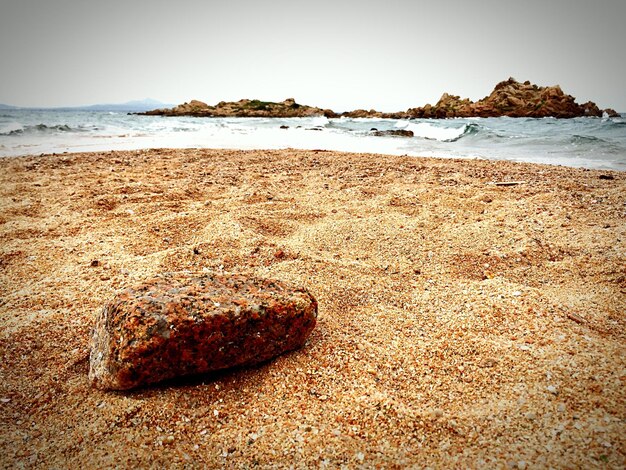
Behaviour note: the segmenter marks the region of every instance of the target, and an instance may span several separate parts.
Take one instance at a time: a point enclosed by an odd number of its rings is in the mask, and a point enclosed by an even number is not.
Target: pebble
[[[489,358],[484,358],[479,364],[479,366],[483,368],[488,368],[493,367],[497,365],[497,361],[495,359]]]
[[[581,317],[578,315],[574,313],[568,313],[567,316],[568,318],[576,323],[580,324],[585,323],[585,320]]]
[[[558,393],[558,391],[556,387],[552,385],[548,385],[550,386],[547,386],[547,391],[552,394],[555,395],[559,394]]]

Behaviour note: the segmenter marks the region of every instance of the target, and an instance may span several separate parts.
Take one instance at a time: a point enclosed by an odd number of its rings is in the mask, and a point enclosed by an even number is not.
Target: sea
[[[56,153],[161,148],[312,149],[413,156],[519,161],[597,169],[626,170],[626,114],[616,118],[533,119],[529,118],[477,118],[432,120],[426,119],[404,120],[360,118],[342,118],[330,119],[323,117],[299,118],[210,118],[143,116],[117,111],[52,110],[12,109],[0,111],[0,157]],[[375,137],[374,131],[411,130],[413,137],[387,135]]]

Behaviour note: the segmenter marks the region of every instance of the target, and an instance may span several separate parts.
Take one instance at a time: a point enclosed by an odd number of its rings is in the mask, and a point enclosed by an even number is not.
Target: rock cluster
[[[147,115],[177,116],[214,117],[265,117],[282,118],[319,116],[336,117],[336,113],[331,110],[298,104],[292,97],[280,102],[274,102],[244,99],[234,102],[227,102],[223,101],[213,106],[207,104],[201,101],[194,100],[184,103],[173,108],[158,109],[138,114]]]
[[[491,117],[507,116],[512,117],[527,117],[540,118],[545,117],[568,118],[587,116],[602,117],[602,112],[595,103],[589,102],[582,104],[576,103],[575,98],[564,93],[558,85],[554,86],[542,87],[532,84],[528,81],[521,83],[510,77],[508,80],[498,83],[490,95],[476,102],[445,93],[435,105],[428,104],[423,107],[409,109],[407,113],[408,117],[417,118]]]
[[[324,116],[329,117],[401,119],[420,118],[493,117],[507,116],[541,118],[545,117],[568,118],[589,116],[600,117],[605,113],[610,117],[619,117],[618,113],[609,108],[603,111],[592,101],[579,105],[572,96],[564,93],[558,85],[543,87],[532,84],[528,81],[521,83],[510,77],[508,80],[498,83],[490,95],[476,102],[445,93],[435,105],[428,104],[423,107],[411,108],[406,111],[387,113],[374,110],[359,109],[338,113],[331,110],[297,104],[293,98],[278,103],[244,99],[237,102],[221,102],[214,106],[194,100],[170,109],[159,109],[139,114],[149,115],[215,117],[274,117],[278,118]]]
[[[256,364],[302,346],[316,324],[317,302],[306,290],[292,287],[280,281],[250,278],[240,275],[224,275],[210,274],[198,277],[181,274],[166,274],[119,292],[104,308],[95,323],[91,348],[89,379],[96,388],[112,390],[125,390],[179,376],[206,372],[237,366]]]
[[[387,130],[379,130],[375,129],[371,131],[373,136],[388,136],[409,137],[414,137],[414,132],[410,130],[399,129]]]
[[[389,119],[405,119],[409,116],[404,112],[396,112],[388,113],[377,111],[374,109],[367,110],[361,109],[356,110],[344,112],[340,114],[341,117],[354,118],[366,118]]]

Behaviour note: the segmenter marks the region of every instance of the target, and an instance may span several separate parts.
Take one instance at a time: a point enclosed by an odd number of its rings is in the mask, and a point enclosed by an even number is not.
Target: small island
[[[257,100],[243,99],[236,102],[227,102],[223,101],[213,106],[198,100],[194,100],[179,105],[173,108],[159,109],[137,114],[144,115],[177,116],[210,117],[239,117],[284,118],[321,116],[334,117],[339,116],[331,110],[298,104],[292,97],[280,102],[273,102]]]
[[[577,103],[574,97],[563,92],[559,85],[543,87],[526,81],[522,83],[510,78],[497,84],[491,94],[475,103],[468,98],[462,99],[458,96],[444,93],[435,105],[427,104],[422,107],[410,108],[406,111],[386,113],[372,109],[368,110],[360,109],[339,113],[329,109],[299,104],[292,97],[280,102],[243,99],[236,102],[221,102],[213,106],[195,99],[172,108],[157,109],[137,114],[144,115],[211,117],[244,117],[283,118],[324,116],[330,118],[344,117],[355,118],[381,118],[396,119],[429,118],[435,119],[479,117],[521,117],[536,118],[553,117],[557,118],[600,117],[605,114],[611,117],[618,117],[619,113],[609,108],[602,111],[592,100],[582,104]]]

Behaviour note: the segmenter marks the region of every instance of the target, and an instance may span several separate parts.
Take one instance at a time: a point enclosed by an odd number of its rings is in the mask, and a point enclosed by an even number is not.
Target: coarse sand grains
[[[626,173],[495,161],[414,158],[299,150],[155,150],[0,158],[0,466],[38,468],[322,467],[555,468],[624,468],[626,464],[626,350]],[[90,387],[88,379],[88,344],[96,316],[114,291],[169,271],[241,273],[303,285],[319,302],[318,324],[304,347],[261,365],[176,380],[130,392],[104,392]]]

